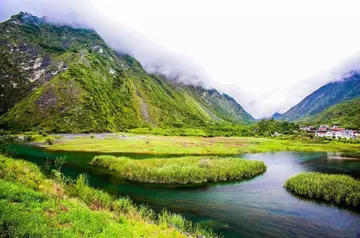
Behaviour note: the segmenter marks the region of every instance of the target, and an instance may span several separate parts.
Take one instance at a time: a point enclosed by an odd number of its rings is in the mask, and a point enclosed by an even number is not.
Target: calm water
[[[268,168],[266,173],[251,180],[233,183],[211,184],[204,186],[192,188],[168,188],[127,182],[109,174],[106,170],[91,167],[86,163],[97,154],[92,153],[56,152],[49,152],[42,149],[20,145],[13,145],[12,149],[16,151],[18,156],[30,161],[42,164],[46,158],[54,158],[66,155],[68,163],[63,167],[63,173],[68,176],[75,177],[80,173],[88,174],[90,184],[116,195],[127,195],[138,203],[146,203],[156,210],[165,207],[170,210],[182,214],[193,221],[210,224],[226,237],[360,237],[360,212],[351,211],[347,209],[296,197],[285,191],[282,187],[286,179],[300,172],[307,171],[315,171],[347,174],[360,179],[360,160],[328,160],[329,153],[282,152],[253,154],[246,154],[241,157],[251,160],[255,159],[264,161]],[[144,158],[144,155],[136,158]]]

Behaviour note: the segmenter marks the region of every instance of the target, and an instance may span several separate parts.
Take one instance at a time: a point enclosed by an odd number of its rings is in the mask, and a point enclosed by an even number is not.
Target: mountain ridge
[[[318,114],[314,116],[307,119],[306,122],[319,125],[320,124],[328,124],[330,125],[335,124],[339,124],[343,127],[353,129],[360,130],[360,119],[359,115],[360,109],[360,95],[359,97],[336,104],[330,107]]]
[[[307,96],[300,102],[278,117],[279,120],[294,121],[301,121],[305,118],[314,116],[334,105],[360,96],[360,74],[353,70],[349,75],[341,80],[333,82],[328,83],[319,88]]]
[[[7,99],[0,102],[0,122],[2,127],[11,130],[23,130],[42,129],[55,132],[119,131],[128,128],[147,126],[205,126],[210,123],[228,123],[247,124],[255,120],[232,97],[220,93],[215,89],[206,89],[169,80],[162,76],[147,73],[138,61],[129,55],[118,53],[112,50],[98,34],[93,30],[53,24],[46,22],[46,18],[39,18],[27,13],[22,13],[13,16],[7,21],[0,23],[0,84],[4,91],[0,96]]]

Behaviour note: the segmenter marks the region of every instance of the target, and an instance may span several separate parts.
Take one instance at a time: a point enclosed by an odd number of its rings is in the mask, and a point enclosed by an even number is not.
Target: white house
[[[343,137],[343,133],[341,131],[337,131],[334,133],[332,134],[335,134],[335,138],[338,139]]]
[[[326,137],[331,138],[333,137],[333,132],[331,131],[327,131],[325,135]],[[335,135],[334,134],[334,136],[335,136]]]

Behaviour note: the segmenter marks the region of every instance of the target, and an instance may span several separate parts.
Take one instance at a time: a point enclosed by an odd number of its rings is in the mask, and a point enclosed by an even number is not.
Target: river
[[[283,187],[284,182],[291,176],[304,171],[316,171],[330,173],[340,173],[347,174],[360,179],[360,160],[351,160],[329,159],[335,154],[320,152],[278,152],[241,155],[244,159],[265,161],[267,168],[266,173],[247,181],[212,184],[195,187],[170,188],[165,186],[147,185],[125,181],[114,176],[106,170],[89,166],[88,162],[97,154],[85,152],[58,152],[48,151],[42,148],[17,144],[10,147],[16,152],[16,157],[25,159],[42,165],[47,157],[51,159],[62,156],[67,156],[67,163],[63,166],[62,171],[65,175],[75,178],[78,174],[86,173],[91,186],[105,190],[111,194],[128,196],[136,202],[142,204],[146,203],[155,210],[166,208],[174,212],[179,213],[194,221],[211,225],[225,237],[360,237],[360,212],[338,207],[320,202],[297,197],[287,192]],[[137,155],[127,154],[133,158],[146,158],[146,155]]]

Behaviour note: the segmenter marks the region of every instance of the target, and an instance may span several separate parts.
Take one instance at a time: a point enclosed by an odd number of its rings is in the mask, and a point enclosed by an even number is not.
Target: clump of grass
[[[196,184],[208,182],[228,181],[233,180],[239,180],[253,177],[266,171],[266,165],[260,161],[253,161],[236,158],[221,158],[208,156],[206,157],[189,157],[162,159],[148,159],[136,160],[125,157],[105,156],[96,156],[91,162],[92,165],[104,167],[116,172],[121,176],[129,180],[133,181],[149,183],[172,184]]]
[[[306,172],[297,175],[287,180],[284,186],[287,190],[296,194],[307,197],[317,199],[336,204],[340,205],[344,205],[352,207],[360,207],[360,181],[346,175],[342,175],[324,174],[316,172]]]
[[[88,187],[87,181],[85,175],[80,175],[77,179],[74,184],[69,185],[68,188],[69,193],[71,196],[80,198],[83,201],[89,206],[96,210],[105,209],[109,209],[113,199],[110,195],[100,190],[98,190],[94,189],[89,186]]]

